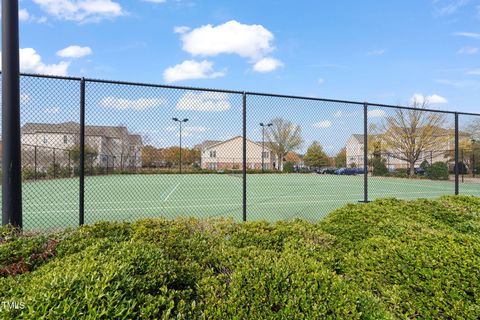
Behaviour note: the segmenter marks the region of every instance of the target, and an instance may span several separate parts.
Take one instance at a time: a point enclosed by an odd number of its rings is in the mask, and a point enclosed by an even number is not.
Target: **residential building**
[[[94,150],[91,155],[86,154],[86,159],[91,156],[90,165],[103,167],[114,168],[141,167],[142,164],[141,153],[143,145],[141,136],[136,134],[130,134],[125,126],[97,126],[87,125],[85,128],[85,142],[87,150]],[[47,165],[51,162],[51,157],[56,157],[57,163],[66,161],[65,157],[68,157],[69,151],[79,144],[79,137],[80,127],[78,123],[72,122],[66,122],[64,123],[27,123],[21,127],[21,133],[22,151],[28,154],[24,162],[29,161],[33,158],[32,152],[35,150],[35,157],[40,166]]]
[[[242,169],[243,157],[243,138],[238,136],[224,141],[204,141],[202,144],[195,146],[201,150],[201,168],[213,170],[236,169]],[[248,139],[246,140],[247,152],[246,156],[247,160],[247,169],[262,169],[262,156],[265,171],[276,167],[275,156],[269,148],[267,142],[262,146],[262,142],[255,142]]]
[[[354,134],[347,140],[346,147],[346,161],[347,167],[362,167],[364,164],[364,134]],[[452,149],[453,151],[453,141],[449,141],[452,139],[447,139],[446,143],[442,143],[433,150],[425,150],[420,153],[418,167],[424,159],[430,163],[439,162],[449,162],[450,159],[449,154]],[[385,162],[386,166],[390,169],[408,168],[409,166],[408,162],[398,159],[402,155],[396,154],[393,150],[382,150],[381,155]],[[372,157],[371,151],[369,153],[368,157]],[[374,138],[375,134],[370,136]]]

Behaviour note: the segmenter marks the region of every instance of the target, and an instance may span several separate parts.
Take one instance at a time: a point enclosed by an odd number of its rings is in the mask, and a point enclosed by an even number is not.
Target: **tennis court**
[[[149,217],[161,217],[172,218],[180,216],[191,217],[225,217],[242,220],[242,175],[208,174],[158,174],[154,175],[117,175],[85,177],[85,224],[101,220],[131,220]],[[247,178],[247,202],[248,220],[265,220],[272,221],[299,218],[316,221],[331,211],[348,203],[355,203],[363,198],[363,176],[340,176],[309,174],[250,174]],[[23,184],[24,225],[26,229],[50,228],[76,226],[78,222],[79,195],[78,178],[36,181]],[[454,183],[450,181],[439,181],[370,177],[369,182],[369,200],[381,197],[394,197],[404,199],[431,198],[454,193]],[[480,196],[480,183],[472,181],[460,185],[460,193]]]

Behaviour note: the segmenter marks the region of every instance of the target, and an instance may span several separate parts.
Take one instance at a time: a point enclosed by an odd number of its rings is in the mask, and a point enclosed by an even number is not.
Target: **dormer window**
[[[214,150],[212,151],[210,151],[210,157],[212,158],[216,158],[216,151]]]

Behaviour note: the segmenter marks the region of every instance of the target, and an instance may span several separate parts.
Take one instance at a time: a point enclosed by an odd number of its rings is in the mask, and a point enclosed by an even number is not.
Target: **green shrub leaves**
[[[26,268],[21,272],[0,274],[0,300],[21,303],[24,308],[0,308],[0,318],[37,319],[298,319],[472,319],[480,317],[480,199],[463,196],[409,202],[393,199],[381,199],[365,205],[349,205],[332,213],[317,225],[299,220],[273,224],[262,222],[237,223],[225,220],[178,219],[174,220],[152,219],[129,223],[102,223],[50,234],[22,235],[6,227],[0,229],[0,267],[10,271],[22,261]]]

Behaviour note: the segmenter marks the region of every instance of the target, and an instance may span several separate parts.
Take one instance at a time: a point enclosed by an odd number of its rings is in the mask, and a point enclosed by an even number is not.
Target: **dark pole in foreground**
[[[246,181],[247,177],[247,146],[246,137],[247,133],[246,122],[246,94],[244,91],[242,102],[242,125],[243,129],[242,136],[243,134],[242,153],[243,157],[242,162],[242,175],[243,179],[242,190],[242,206],[243,212],[242,219],[245,223],[247,220],[247,185]]]
[[[85,169],[85,80],[83,77],[80,82],[80,126],[79,157],[79,225],[84,225],[84,191]]]
[[[180,120],[177,118],[172,118],[173,121],[178,122],[179,122],[180,128],[180,133],[179,142],[180,146],[179,157],[179,173],[182,174],[182,123],[184,123],[188,121],[188,119],[186,118],[182,120]]]
[[[265,142],[265,127],[269,127],[273,125],[272,123],[264,124],[265,123],[260,123],[260,125],[262,128],[262,156],[261,160],[262,166],[262,172],[264,172],[265,164],[264,165],[265,154],[265,150],[264,146]]]
[[[20,228],[23,228],[22,213],[21,165],[20,111],[20,90],[19,57],[19,37],[18,14],[18,0],[4,0],[2,3],[2,139],[3,147],[2,156],[3,162],[2,169],[3,173],[2,184],[2,225],[10,224]]]
[[[454,168],[455,172],[455,195],[459,195],[459,116],[457,112],[455,114],[455,164]]]

